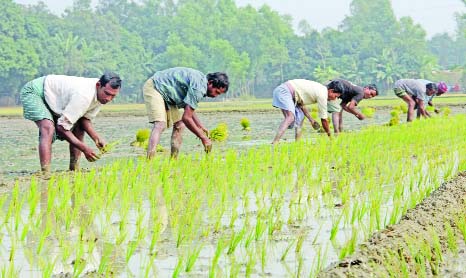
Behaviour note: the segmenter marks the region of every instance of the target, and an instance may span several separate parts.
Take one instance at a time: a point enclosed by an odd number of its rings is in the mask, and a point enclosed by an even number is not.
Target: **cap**
[[[442,81],[437,84],[438,89],[438,93],[442,93],[442,94],[448,91],[448,88],[445,82]]]

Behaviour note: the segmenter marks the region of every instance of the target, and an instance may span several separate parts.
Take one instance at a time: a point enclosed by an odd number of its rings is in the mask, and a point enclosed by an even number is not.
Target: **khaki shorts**
[[[397,97],[402,98],[407,95],[410,95],[411,96],[408,92],[400,88],[394,88],[394,92]]]
[[[153,123],[157,121],[162,122],[166,122],[168,127],[181,120],[182,115],[177,107],[170,105],[166,106],[165,102],[161,94],[155,89],[154,84],[152,79],[148,79],[145,83],[143,87],[143,97],[145,102],[148,118],[150,123]]]

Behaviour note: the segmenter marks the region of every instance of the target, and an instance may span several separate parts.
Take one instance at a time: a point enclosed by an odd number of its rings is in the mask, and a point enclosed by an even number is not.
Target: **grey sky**
[[[235,0],[240,7],[249,4],[255,7],[259,7],[265,3],[281,14],[290,14],[294,19],[294,26],[296,26],[300,20],[306,20],[311,26],[319,31],[326,27],[331,27],[336,28],[341,22],[345,15],[349,15],[349,6],[352,0]],[[398,18],[402,16],[410,16],[415,22],[420,24],[426,30],[429,37],[437,33],[447,32],[451,34],[455,33],[456,23],[454,16],[455,12],[466,12],[466,8],[461,0],[391,0],[395,14]],[[72,4],[73,0],[43,0],[52,11],[59,13]],[[18,3],[25,4],[37,3],[39,0],[14,0]],[[367,20],[377,20],[377,13],[374,11],[374,17]],[[92,1],[97,3],[97,0]]]

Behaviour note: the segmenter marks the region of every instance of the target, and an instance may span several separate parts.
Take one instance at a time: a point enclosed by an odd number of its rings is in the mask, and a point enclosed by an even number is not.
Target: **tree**
[[[0,9],[0,40],[0,82],[2,85],[0,88],[0,95],[7,96],[17,96],[20,88],[24,81],[30,79],[36,75],[39,64],[39,58],[33,47],[28,40],[26,28],[26,17],[19,6],[8,0],[2,0],[2,9]]]

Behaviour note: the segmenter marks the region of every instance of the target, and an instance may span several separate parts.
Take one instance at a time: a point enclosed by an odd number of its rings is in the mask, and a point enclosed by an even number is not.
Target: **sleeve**
[[[192,79],[188,82],[187,87],[188,87],[187,94],[183,101],[184,101],[184,103],[188,105],[195,110],[199,107],[198,106],[199,101],[203,98],[206,93],[207,89],[207,81],[203,79],[197,80],[192,80]]]
[[[67,130],[71,130],[74,124],[84,115],[85,115],[90,105],[90,100],[89,100],[77,93],[74,93],[69,102],[63,110],[62,114],[58,120],[58,124],[63,126]]]
[[[97,115],[100,111],[101,106],[100,105],[96,105],[98,106],[93,107],[86,112],[83,117],[84,117],[90,120],[91,121],[93,121]]]
[[[359,102],[364,98],[364,94],[361,90],[361,92],[354,96],[352,99],[353,100],[357,103],[355,104],[359,104]]]
[[[317,100],[318,110],[319,118],[322,119],[326,119],[328,118],[327,105],[327,98],[325,97],[319,97]]]
[[[200,100],[200,93],[198,89],[190,88],[189,88],[186,96],[183,101],[184,101],[184,103],[190,106],[194,110],[198,108],[198,104]],[[203,94],[202,92],[201,97]]]

